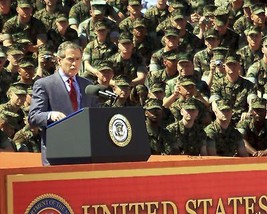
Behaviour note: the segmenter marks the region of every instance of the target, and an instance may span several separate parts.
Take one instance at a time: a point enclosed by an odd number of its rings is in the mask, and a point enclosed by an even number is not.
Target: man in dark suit
[[[82,49],[77,44],[70,42],[64,42],[59,46],[57,54],[59,69],[54,74],[36,81],[33,87],[33,92],[29,116],[29,122],[31,125],[40,127],[43,129],[42,138],[42,158],[44,166],[49,164],[46,158],[45,133],[46,128],[49,124],[62,119],[79,109],[85,107],[94,107],[98,106],[98,101],[96,97],[89,96],[85,94],[85,89],[87,85],[91,84],[91,82],[77,75],[80,69],[82,58]]]

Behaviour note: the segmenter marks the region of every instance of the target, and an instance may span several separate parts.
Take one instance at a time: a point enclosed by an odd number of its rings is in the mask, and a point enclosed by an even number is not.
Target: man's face
[[[133,49],[134,47],[132,42],[128,42],[126,43],[119,43],[118,47],[121,53],[124,54],[132,54]]]
[[[35,68],[33,67],[23,67],[25,68],[20,68],[18,72],[22,80],[32,80],[35,74]]]
[[[114,89],[114,93],[116,93],[118,95],[120,99],[124,99],[126,100],[130,95],[130,87],[128,86],[115,86]]]
[[[107,70],[102,70],[102,71],[97,73],[97,75],[98,79],[101,84],[109,84],[110,80],[113,78],[114,74],[112,70],[105,69]]]
[[[173,26],[178,29],[180,30],[184,30],[186,28],[187,20],[184,18],[178,18],[174,20],[173,21]]]
[[[219,39],[214,37],[210,37],[210,38],[205,39],[205,44],[209,50],[213,50],[211,49],[218,47],[220,43],[220,40]]]
[[[98,38],[102,40],[106,40],[108,34],[108,30],[106,29],[98,29],[97,31],[96,29],[96,34]]]
[[[161,109],[153,108],[155,109],[146,110],[145,114],[148,120],[150,120],[152,122],[157,123],[155,122],[160,122],[162,118],[162,111]]]
[[[141,12],[142,6],[140,5],[128,5],[128,7],[127,8],[130,14],[135,15],[141,14]]]
[[[26,7],[20,8],[22,7],[17,7],[17,12],[20,17],[25,19],[31,17],[32,15],[32,8],[30,7]]]
[[[179,37],[177,36],[168,35],[170,36],[165,36],[165,46],[169,48],[170,49],[174,49],[178,47],[179,41]]]
[[[266,58],[267,56],[267,42],[264,42],[262,46],[262,52]]]
[[[145,27],[140,27],[142,26],[138,27],[137,27],[133,29],[133,35],[136,37],[141,37],[146,35],[147,31]]]
[[[0,10],[1,14],[8,14],[10,10],[11,0],[0,0]]]
[[[63,32],[67,29],[69,25],[68,21],[58,21],[60,22],[56,22],[56,26],[59,32]]]
[[[67,76],[72,77],[78,74],[78,73],[80,69],[82,58],[82,54],[80,50],[81,49],[77,49],[68,48],[65,52],[65,57],[63,58],[58,58],[58,62],[63,71]]]
[[[255,26],[260,26],[260,27],[264,25],[265,25],[265,14],[264,12],[262,13],[257,14],[253,14],[252,13],[251,18]]]
[[[218,120],[222,121],[223,122],[228,122],[230,123],[232,116],[232,110],[230,109],[226,109],[222,110],[217,110],[217,112],[215,113]]]
[[[57,1],[58,0],[44,0],[45,4],[49,6],[53,6],[56,5]]]
[[[194,67],[192,62],[190,61],[182,61],[177,63],[177,68],[179,72],[180,75],[183,76],[192,75],[194,71]]]
[[[177,69],[177,61],[179,60],[172,60],[164,59],[164,61],[163,62],[166,68],[175,69]]]
[[[225,70],[228,75],[233,75],[238,76],[241,68],[240,64],[237,62],[229,62],[225,64]]]
[[[193,96],[195,93],[196,88],[195,85],[191,84],[192,85],[184,85],[183,87],[181,84],[178,88],[178,91],[181,96],[185,99],[187,99],[193,97]]]
[[[186,109],[182,108],[181,110],[181,114],[186,121],[195,121],[198,116],[199,111],[197,110],[199,109]]]
[[[262,37],[261,33],[255,34],[257,33],[253,34],[255,33],[249,35],[248,34],[247,39],[249,46],[259,48],[261,44],[262,38]]]
[[[26,99],[26,94],[16,94],[12,91],[10,94],[9,99],[10,97],[10,101],[12,106],[21,107],[24,103]]]

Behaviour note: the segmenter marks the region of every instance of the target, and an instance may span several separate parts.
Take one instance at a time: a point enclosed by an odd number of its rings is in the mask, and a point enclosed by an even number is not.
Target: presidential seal
[[[128,145],[130,143],[132,136],[132,129],[130,124],[127,118],[124,116],[120,114],[115,114],[111,119],[109,123],[109,133],[110,137],[114,143],[116,145],[120,147],[124,147]]]
[[[45,194],[38,197],[34,200],[32,201],[28,207],[25,212],[25,214],[48,214],[46,213],[53,214],[74,214],[74,213],[69,204],[61,197],[55,194]]]

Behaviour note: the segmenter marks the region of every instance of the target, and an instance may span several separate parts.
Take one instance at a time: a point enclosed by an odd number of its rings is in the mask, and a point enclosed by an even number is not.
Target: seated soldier
[[[12,139],[15,133],[15,129],[17,125],[17,121],[18,114],[4,110],[0,112],[0,152],[3,151],[16,151],[16,149],[13,144]]]
[[[243,136],[243,140],[244,140],[247,151],[250,155],[255,157],[262,156],[267,156],[267,129],[266,108],[266,101],[265,99],[256,97],[258,98],[256,98],[252,100],[251,109],[252,107],[251,114],[251,118],[241,121],[237,124],[237,127],[239,131]]]
[[[168,142],[169,140],[167,139],[168,135],[166,134],[166,130],[161,126],[162,122],[163,112],[162,101],[157,99],[151,98],[149,98],[146,102],[144,106],[146,121],[146,126],[150,145],[151,149],[151,153],[155,155],[159,155],[163,153],[165,153],[164,145],[164,140]]]
[[[196,121],[199,112],[196,104],[194,99],[190,99],[182,104],[181,111],[182,119],[173,123],[166,127],[170,134],[172,139],[165,143],[168,145],[165,145],[166,150],[166,154],[173,154],[192,155],[196,156],[203,155],[207,155],[206,144],[206,135],[204,131],[202,126],[199,125]]]
[[[205,128],[205,131],[207,135],[207,151],[208,155],[217,156],[231,156],[229,157],[238,156],[248,156],[242,137],[242,136],[231,122],[232,114],[232,109],[230,105],[224,100],[218,100],[216,103],[218,107],[214,111],[216,118],[212,123]]]

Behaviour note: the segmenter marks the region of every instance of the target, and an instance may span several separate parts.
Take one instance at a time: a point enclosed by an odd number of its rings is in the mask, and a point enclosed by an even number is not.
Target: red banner
[[[183,167],[153,168],[117,170],[106,170],[100,171],[32,174],[28,175],[11,175],[7,177],[8,185],[8,213],[20,214],[24,213],[35,214],[66,214],[70,213],[81,214],[168,214],[186,213],[191,214],[225,213],[242,214],[267,213],[267,187],[266,183],[267,173],[267,164],[252,165],[238,165]]]

